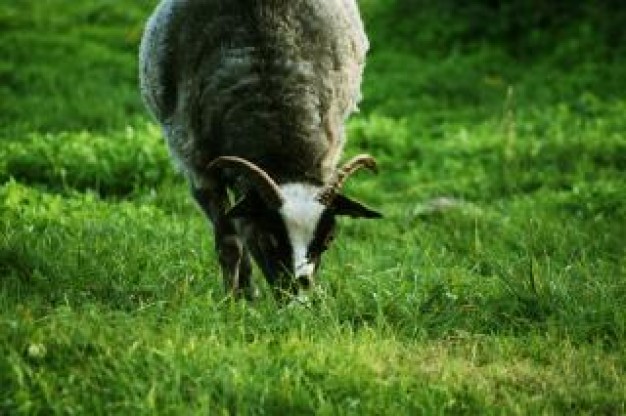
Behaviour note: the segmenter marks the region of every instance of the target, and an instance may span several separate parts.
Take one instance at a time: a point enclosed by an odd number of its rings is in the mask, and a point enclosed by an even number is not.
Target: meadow
[[[190,198],[184,181],[172,167],[158,127],[145,111],[138,94],[136,53],[144,22],[156,1],[0,0],[0,402],[0,414],[282,414],[427,415],[450,414],[626,414],[626,87],[626,15],[616,2],[501,2],[498,9],[485,0],[466,5],[454,1],[368,0],[360,2],[372,43],[361,109],[348,123],[349,142],[345,157],[368,151],[380,161],[380,175],[359,174],[348,186],[349,193],[386,214],[377,222],[344,220],[321,269],[319,293],[308,307],[283,308],[275,303],[265,285],[261,300],[251,303],[225,300],[208,224]]]

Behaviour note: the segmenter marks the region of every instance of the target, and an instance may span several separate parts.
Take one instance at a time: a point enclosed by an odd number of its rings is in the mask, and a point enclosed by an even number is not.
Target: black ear
[[[367,219],[382,218],[382,214],[367,207],[360,203],[338,193],[334,199],[330,207],[329,207],[336,215],[343,216],[348,216],[352,218],[365,218]]]

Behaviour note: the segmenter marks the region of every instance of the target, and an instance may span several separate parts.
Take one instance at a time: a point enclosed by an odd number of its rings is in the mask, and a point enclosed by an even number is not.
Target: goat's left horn
[[[321,191],[318,197],[319,201],[327,206],[331,204],[335,197],[341,190],[349,177],[360,169],[365,168],[377,174],[378,170],[376,160],[371,156],[364,153],[353,158],[336,171],[334,180]]]
[[[212,161],[207,168],[208,171],[218,168],[228,168],[240,171],[245,174],[248,179],[253,183],[256,190],[260,195],[268,207],[276,209],[283,205],[284,200],[279,187],[275,182],[264,170],[252,163],[242,158],[233,156],[221,156]]]

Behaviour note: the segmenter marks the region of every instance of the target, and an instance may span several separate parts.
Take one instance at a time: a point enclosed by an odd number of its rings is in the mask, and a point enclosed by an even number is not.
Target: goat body
[[[142,95],[147,106],[162,126],[169,149],[176,163],[189,179],[194,197],[214,224],[216,243],[228,290],[247,292],[250,287],[248,250],[252,253],[270,282],[275,283],[285,274],[311,276],[319,261],[319,255],[310,248],[331,234],[334,222],[322,219],[343,214],[372,217],[377,214],[344,197],[334,199],[351,212],[344,212],[320,197],[338,175],[336,169],[344,144],[344,122],[358,104],[361,79],[368,44],[355,0],[162,0],[148,21],[140,49],[140,78]],[[272,185],[275,203],[269,202],[257,185],[259,176]],[[227,189],[233,190],[243,202],[232,208]]]

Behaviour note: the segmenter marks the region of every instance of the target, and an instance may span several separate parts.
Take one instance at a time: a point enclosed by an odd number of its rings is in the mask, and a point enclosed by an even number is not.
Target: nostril
[[[311,279],[309,276],[299,276],[297,279],[298,284],[301,288],[305,289],[309,289],[310,288],[312,284]]]

